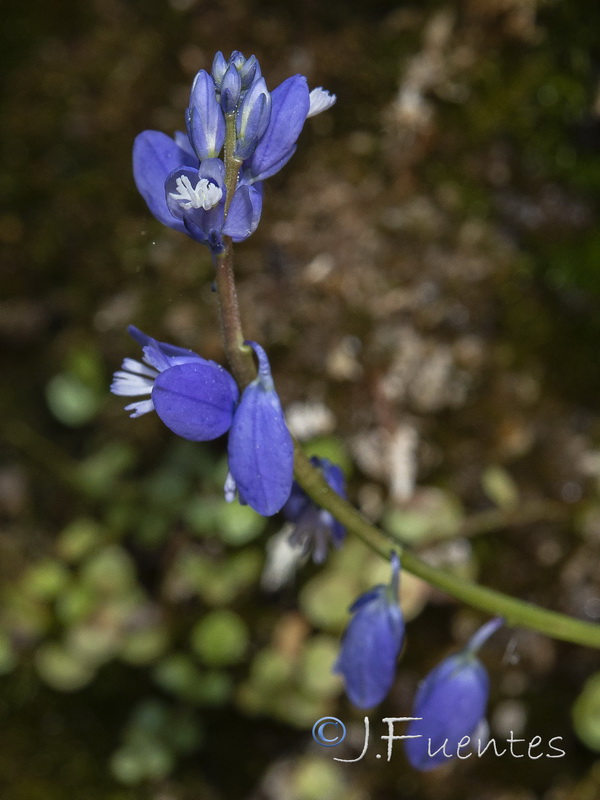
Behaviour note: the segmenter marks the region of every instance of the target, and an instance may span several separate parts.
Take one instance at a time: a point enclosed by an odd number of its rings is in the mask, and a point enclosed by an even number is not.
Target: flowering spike
[[[240,500],[264,516],[270,516],[280,510],[290,495],[293,479],[293,444],[273,382],[267,357],[262,347],[253,342],[247,342],[255,351],[259,360],[259,375],[244,391],[234,417],[229,436],[229,469],[237,487]]]
[[[224,235],[236,242],[242,241],[254,232],[260,220],[262,201],[262,180],[278,172],[294,154],[297,140],[306,118],[328,108],[336,98],[320,87],[309,94],[305,76],[297,75],[286,80],[270,93],[262,76],[260,66],[254,54],[247,60],[240,51],[234,51],[227,60],[220,51],[215,55],[210,73],[200,70],[195,76],[185,116],[187,135],[178,131],[173,139],[157,131],[145,131],[138,136],[134,145],[133,164],[135,182],[153,215],[164,225],[184,233],[208,247],[215,256],[224,250]],[[237,185],[229,187],[234,197],[225,197],[225,166],[219,158],[226,136],[226,116],[235,116],[235,143],[226,156],[236,161]],[[213,174],[207,165],[218,161],[222,168]]]
[[[394,680],[397,659],[404,639],[404,621],[398,601],[390,587],[397,583],[398,562],[396,557],[392,562],[392,581],[390,586],[379,585],[359,597],[349,609],[354,614],[347,626],[343,636],[339,657],[333,671],[343,675],[347,694],[352,703],[360,708],[370,708],[381,702],[390,690]]]
[[[420,686],[415,699],[412,717],[419,718],[410,722],[406,735],[405,747],[408,760],[416,769],[427,771],[447,761],[450,756],[457,754],[459,742],[467,738],[474,738],[485,719],[489,690],[489,680],[486,670],[474,653],[503,622],[500,618],[496,618],[482,627],[472,638],[464,650],[445,659],[427,675]]]

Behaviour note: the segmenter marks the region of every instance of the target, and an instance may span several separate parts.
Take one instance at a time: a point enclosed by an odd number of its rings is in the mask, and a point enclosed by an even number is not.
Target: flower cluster
[[[345,537],[346,531],[339,521],[335,519],[331,513],[317,506],[298,484],[294,483],[289,498],[283,507],[282,512],[289,522],[294,523],[294,528],[289,538],[290,545],[301,547],[300,558],[312,551],[313,561],[318,565],[325,561],[330,541],[336,549],[340,547]],[[312,464],[320,470],[331,489],[344,498],[346,497],[344,475],[340,467],[327,459],[314,456],[310,459]]]
[[[129,333],[143,347],[143,362],[126,357],[119,372],[115,373],[111,389],[114,394],[129,397],[150,396],[125,406],[134,418],[154,410],[167,427],[180,436],[192,441],[210,441],[229,431],[228,449],[229,473],[225,488],[226,498],[231,501],[237,493],[241,502],[249,505],[260,514],[269,516],[279,511],[289,497],[293,480],[293,444],[273,382],[267,357],[262,347],[254,342],[247,342],[258,358],[258,374],[256,379],[245,388],[240,399],[238,387],[229,372],[215,362],[204,359],[191,351],[157,341],[130,325]]]
[[[247,59],[236,50],[227,60],[219,51],[209,72],[201,69],[194,81],[186,114],[186,133],[178,132],[173,139],[159,131],[144,131],[135,140],[133,155],[134,181],[156,219],[208,246],[216,261],[226,246],[225,236],[238,243],[252,234],[259,223],[262,207],[262,182],[283,167],[294,153],[305,119],[330,107],[336,98],[321,88],[309,92],[305,76],[291,76],[270,93],[254,55]],[[241,392],[229,371],[191,351],[157,341],[131,326],[130,333],[143,349],[142,361],[126,358],[110,386],[113,393],[138,399],[126,406],[133,418],[154,410],[168,428],[190,441],[208,441],[228,433],[229,472],[224,486],[227,501],[236,498],[266,517],[281,510],[294,528],[284,541],[287,550],[264,582],[277,588],[296,560],[311,553],[315,564],[324,562],[330,544],[339,548],[347,531],[331,513],[317,506],[301,487],[293,482],[294,450],[264,348],[254,342],[246,342],[258,359],[257,377]],[[489,680],[475,652],[503,621],[495,619],[480,628],[463,652],[445,659],[424,680],[418,692],[406,742],[407,758],[416,769],[429,770],[446,760],[445,744],[455,751],[484,723]],[[397,554],[392,554],[390,584],[376,586],[354,601],[334,671],[342,675],[350,701],[361,709],[380,704],[391,689],[404,639],[404,621],[398,598],[400,563]],[[314,457],[310,459],[333,491],[345,499],[345,480],[340,468],[326,459]]]
[[[186,234],[208,247],[215,256],[223,250],[223,237],[228,236],[235,242],[243,241],[255,231],[260,219],[262,207],[262,181],[278,172],[293,155],[299,135],[306,119],[329,108],[337,99],[320,87],[309,92],[305,76],[297,75],[288,78],[272,91],[268,90],[255,55],[247,59],[236,50],[227,60],[220,51],[214,58],[211,73],[201,69],[194,80],[185,119],[187,132],[177,132],[174,138],[156,130],[147,130],[137,136],[133,147],[133,168],[136,185],[154,216],[163,224]],[[224,147],[227,157],[225,162],[220,158]],[[229,179],[233,167],[233,180]]]

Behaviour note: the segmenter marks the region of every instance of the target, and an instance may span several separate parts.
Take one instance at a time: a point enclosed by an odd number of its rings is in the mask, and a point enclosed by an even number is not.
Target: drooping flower
[[[240,501],[249,505],[260,514],[267,516],[277,513],[288,499],[293,484],[293,443],[273,381],[268,359],[262,347],[254,342],[246,342],[256,353],[259,365],[257,378],[244,389],[229,435],[228,448],[230,477],[226,486],[226,499],[232,500],[237,490]]]
[[[311,549],[313,561],[319,565],[326,559],[329,542],[337,548],[341,545],[346,533],[345,529],[339,521],[335,519],[331,513],[317,506],[298,484],[294,482],[290,496],[281,511],[289,521],[295,523],[294,528],[289,538],[291,544],[301,546],[304,557]],[[320,469],[328,484],[336,493],[345,499],[345,480],[341,468],[327,459],[314,456],[310,460],[314,466]]]
[[[344,677],[346,692],[351,702],[356,706],[364,709],[373,707],[383,700],[393,684],[397,660],[404,638],[404,620],[398,601],[398,589],[400,564],[397,554],[392,555],[392,578],[389,585],[379,585],[359,597],[349,609],[353,616],[347,626],[342,639],[340,655],[333,669]]]
[[[404,744],[407,757],[412,766],[423,771],[428,771],[456,756],[461,742],[461,747],[469,745],[469,739],[473,739],[485,719],[489,690],[489,679],[486,669],[476,656],[478,649],[503,623],[502,619],[494,618],[477,631],[463,651],[445,659],[426,676],[418,690],[411,716],[417,718],[410,722],[406,734]]]
[[[131,325],[128,329],[130,335],[143,347],[143,362],[127,357],[123,362],[121,371],[116,371],[110,390],[117,395],[132,397],[150,395],[147,399],[136,401],[125,407],[134,418],[154,410],[165,424],[176,434],[192,441],[206,441],[214,439],[227,432],[230,428],[239,394],[235,381],[225,369],[213,361],[206,360],[191,351],[157,341]]]
[[[276,173],[293,155],[305,119],[327,109],[336,99],[320,87],[309,93],[305,78],[299,74],[286,80],[271,93],[267,88],[255,55],[247,59],[235,50],[227,61],[220,51],[214,58],[211,74],[202,69],[195,77],[185,118],[187,133],[178,132],[173,139],[158,131],[144,131],[136,137],[133,152],[133,171],[136,185],[154,216],[162,223],[208,246],[216,256],[223,250],[223,237],[228,236],[237,242],[248,238],[258,226],[262,208],[262,180]],[[237,183],[230,198],[226,197],[225,166],[220,158],[229,122],[235,139],[230,153],[239,169]]]

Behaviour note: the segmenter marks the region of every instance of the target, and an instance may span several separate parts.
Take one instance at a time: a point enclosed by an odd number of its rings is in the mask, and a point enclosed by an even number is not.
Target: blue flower
[[[262,207],[262,180],[276,173],[293,155],[298,137],[307,117],[320,113],[335,102],[335,97],[319,87],[309,93],[305,77],[297,75],[285,81],[271,93],[261,75],[260,67],[254,55],[247,59],[236,50],[227,61],[220,52],[215,56],[211,74],[202,69],[195,77],[186,114],[187,134],[179,132],[172,138],[158,131],[144,131],[136,137],[133,150],[133,171],[136,185],[154,216],[162,223],[208,246],[215,256],[223,250],[223,236],[229,236],[236,242],[249,238],[259,224]],[[239,171],[239,177],[231,198],[226,197],[225,164],[219,159],[226,137],[228,119],[234,138],[231,154]]]
[[[406,734],[404,743],[406,754],[411,765],[417,769],[425,771],[435,768],[457,754],[459,745],[465,748],[485,719],[489,690],[489,680],[486,670],[476,656],[476,651],[503,622],[501,618],[495,618],[479,629],[462,652],[446,658],[425,677],[416,695],[412,716],[418,718],[410,722]]]
[[[254,342],[246,342],[256,353],[259,364],[258,377],[245,388],[235,414],[229,436],[228,447],[230,476],[226,485],[226,498],[231,501],[237,493],[241,502],[247,504],[264,516],[269,516],[279,511],[288,499],[292,488],[294,456],[293,443],[273,381],[267,356],[262,347]]]
[[[398,601],[398,587],[400,563],[396,553],[392,557],[392,579],[390,585],[379,585],[359,597],[349,610],[353,615],[343,635],[340,654],[333,671],[343,675],[347,694],[351,702],[359,708],[370,708],[381,702],[390,690],[394,680],[397,660],[404,638],[404,621]]]
[[[180,133],[173,139],[158,131],[145,131],[136,137],[133,153],[134,176],[137,187],[154,215],[162,223],[208,246],[215,255],[223,250],[223,236],[230,236],[234,242],[243,241],[251,235],[258,225],[262,209],[262,196],[260,184],[256,186],[240,183],[234,193],[226,216],[225,211],[226,196],[224,163],[219,158],[208,158],[200,162],[193,153],[185,134]]]
[[[123,362],[122,369],[114,374],[111,390],[116,395],[133,397],[149,395],[148,399],[136,401],[125,407],[134,418],[154,410],[165,424],[177,435],[193,441],[208,441],[223,435],[230,428],[239,395],[237,385],[232,377],[224,368],[212,361],[205,360],[191,351],[158,341],[144,334],[134,326],[130,326],[127,331],[143,347],[143,363],[127,357]]]
[[[295,523],[294,529],[289,538],[290,545],[302,547],[304,556],[312,550],[313,561],[319,565],[326,559],[329,541],[337,548],[341,545],[346,533],[345,529],[340,522],[333,517],[331,513],[317,506],[298,484],[294,483],[289,498],[283,507],[282,512],[290,522]],[[342,497],[346,497],[344,476],[340,467],[334,464],[327,459],[314,456],[310,459],[313,465],[320,469],[330,487]]]
[[[271,94],[270,120],[251,157],[244,165],[243,175],[248,182],[262,181],[278,172],[292,157],[296,149],[296,143],[305,121],[309,115],[311,102],[306,78],[300,74],[284,80]]]
[[[230,472],[225,485],[226,498],[232,501],[237,491],[240,501],[266,517],[280,510],[290,495],[293,479],[293,444],[273,382],[267,357],[262,347],[253,342],[247,342],[257,354],[259,363],[258,377],[244,391],[241,398],[233,377],[221,366],[190,351],[157,341],[130,325],[129,333],[143,348],[143,363],[129,358],[124,360],[121,370],[114,374],[111,390],[116,395],[135,397],[149,395],[148,399],[138,400],[125,407],[134,418],[154,410],[165,424],[176,434],[191,441],[207,441],[218,437],[229,431],[228,455]]]

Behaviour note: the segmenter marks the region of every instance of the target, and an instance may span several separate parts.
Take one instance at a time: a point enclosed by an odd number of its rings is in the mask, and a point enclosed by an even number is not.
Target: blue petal
[[[163,372],[156,378],[152,392],[152,398],[158,416],[175,434],[192,441],[206,441],[214,439],[225,433],[230,428],[238,395],[238,390],[234,380],[227,371],[215,363],[200,359],[196,361],[171,367]]]
[[[207,246],[215,256],[224,251],[224,246],[223,239],[221,234],[220,225],[214,226],[207,224],[208,220],[205,216],[199,225],[192,219],[186,215],[184,222],[186,233],[195,240]]]
[[[192,87],[189,106],[186,116],[186,123],[189,137],[193,147],[200,160],[218,156],[223,146],[225,138],[225,121],[223,112],[216,98],[214,80],[205,70],[201,70],[196,76]]]
[[[416,695],[412,716],[423,719],[411,722],[406,735],[421,737],[405,740],[405,747],[408,759],[417,770],[429,770],[448,761],[448,755],[456,755],[458,744],[463,737],[471,736],[485,715],[489,689],[489,680],[485,669],[478,659],[466,656],[462,653],[445,659],[426,676]],[[446,756],[442,750],[431,758],[429,752],[434,753],[441,748],[446,740]]]
[[[225,166],[223,161],[218,158],[211,158],[209,159],[205,159],[201,164],[198,173],[198,178],[205,178],[213,182],[222,189],[224,190],[225,186]]]
[[[296,151],[298,145],[294,144],[282,157],[275,161],[270,163],[258,174],[255,176],[251,165],[250,169],[245,171],[247,176],[249,176],[249,182],[262,181],[277,173],[292,157]]]
[[[179,231],[184,232],[183,224],[172,216],[167,205],[165,194],[165,181],[168,175],[175,169],[183,165],[192,165],[197,162],[195,158],[178,146],[176,142],[164,133],[157,131],[148,130],[143,132],[136,137],[133,149],[133,167],[134,179],[138,190],[144,198],[151,212],[160,222]]]
[[[270,122],[252,157],[250,168],[255,180],[260,180],[274,173],[276,164],[278,170],[291,157],[294,145],[297,140],[306,119],[310,105],[308,88],[305,76],[297,75],[287,79],[274,90],[271,95],[272,100]]]
[[[241,499],[259,513],[265,516],[273,515],[281,509],[290,495],[293,481],[293,444],[278,396],[274,388],[267,359],[263,349],[254,343],[248,343],[254,348],[259,358],[259,377],[244,390],[230,430],[228,448],[230,471],[237,485]]]
[[[176,143],[180,148],[189,158],[189,163],[183,164],[186,166],[198,167],[199,162],[195,154],[187,134],[181,131],[176,131],[174,137]]]
[[[329,486],[339,495],[343,498],[346,498],[346,489],[344,473],[338,465],[324,458],[318,458],[314,457],[310,460],[317,465],[321,470]]]
[[[357,600],[352,608],[355,612],[345,631],[339,658],[333,670],[344,676],[346,691],[351,702],[359,708],[370,708],[380,703],[388,693],[394,681],[397,660],[402,644],[404,633],[404,625],[400,608],[397,604],[388,601],[386,587],[380,586],[368,592]]]
[[[222,231],[225,235],[229,235],[234,242],[242,241],[249,237],[256,229],[260,220],[262,208],[262,193],[252,186],[241,185],[235,191]]]
[[[221,232],[223,226],[224,212],[224,208],[222,202],[208,211],[196,210],[185,213],[184,222],[186,233],[199,242],[209,247],[214,254],[221,253],[224,247]]]

